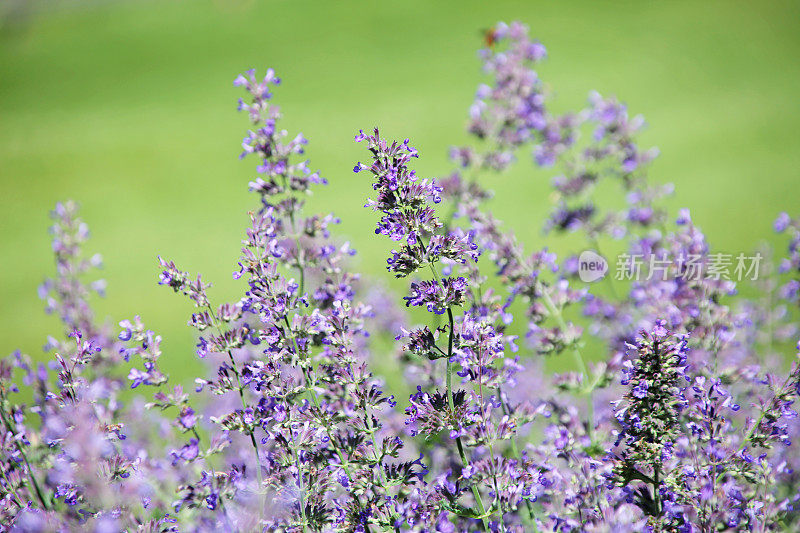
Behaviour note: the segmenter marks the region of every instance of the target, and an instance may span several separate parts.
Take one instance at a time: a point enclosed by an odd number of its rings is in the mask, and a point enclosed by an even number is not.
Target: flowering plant
[[[353,172],[372,181],[374,194],[365,204],[379,215],[375,232],[395,242],[386,270],[409,281],[407,295],[393,300],[351,269],[352,247],[335,236],[336,216],[306,213],[305,196],[327,182],[303,157],[307,140],[279,128],[281,115],[271,92],[282,82],[270,69],[262,79],[250,70],[233,82],[248,94],[238,105],[253,123],[242,144],[242,157],[257,159],[257,176],[248,186],[257,197],[233,277],[243,284],[242,298],[232,303],[213,302],[207,282],[159,256],[160,284],[187,297],[193,309],[187,323],[199,331],[196,355],[207,364],[190,389],[173,382],[159,367],[161,337],[137,317],[121,320],[116,330],[101,324],[92,313],[91,296],[105,290],[103,281],[90,281],[101,257],[83,255],[89,232],[72,201],[58,204],[52,214],[56,275],[39,290],[48,311],[60,316],[64,335],[47,338],[54,360],[45,365],[17,352],[0,362],[0,529],[15,531],[712,531],[796,530],[799,526],[796,435],[800,432],[793,405],[800,390],[800,365],[781,371],[786,344],[796,340],[800,279],[800,220],[781,213],[774,229],[789,236],[788,257],[754,283],[760,298],[738,297],[735,283],[715,273],[712,249],[686,209],[671,215],[660,200],[671,188],[648,181],[647,169],[657,152],[638,147],[636,136],[644,123],[617,100],[591,93],[586,110],[557,116],[549,110],[549,95],[534,68],[547,54],[519,22],[490,29],[481,56],[486,77],[468,114],[474,144],[450,149],[454,168],[444,180],[419,177],[412,166],[419,153],[409,142],[385,139],[377,129],[354,136],[367,150]],[[485,184],[523,156],[559,173],[553,180],[555,206],[543,224],[546,231],[579,233],[597,250],[601,240],[619,240],[645,273],[606,286],[580,283],[581,259],[526,248],[488,210]],[[390,328],[396,335],[395,353],[413,393],[401,396],[402,384],[385,382],[371,371],[373,358],[387,356],[377,333]],[[545,357],[570,357],[571,372],[543,373]],[[619,188],[626,205],[603,205],[598,187]],[[412,326],[405,308],[420,307],[421,323]]]

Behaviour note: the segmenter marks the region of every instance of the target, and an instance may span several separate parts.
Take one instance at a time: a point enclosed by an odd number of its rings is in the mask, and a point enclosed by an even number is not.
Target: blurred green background
[[[340,231],[360,251],[358,261],[365,272],[383,278],[387,241],[373,237],[374,215],[362,206],[371,189],[366,177],[351,173],[354,161],[365,158],[363,146],[353,143],[354,131],[378,125],[389,135],[411,138],[422,154],[417,167],[423,175],[442,175],[449,170],[446,147],[465,141],[466,112],[480,78],[477,54],[482,30],[500,20],[522,20],[547,47],[550,56],[539,72],[555,94],[555,110],[580,108],[590,89],[618,96],[649,121],[643,144],[659,146],[662,154],[653,167],[652,178],[677,185],[671,206],[687,206],[717,248],[728,252],[749,251],[762,237],[770,237],[772,221],[779,210],[797,211],[800,108],[799,30],[800,2],[638,2],[474,1],[444,2],[176,1],[2,1],[0,8],[0,354],[19,348],[39,358],[46,334],[61,333],[53,317],[45,317],[35,287],[54,271],[47,232],[47,213],[56,201],[69,198],[79,201],[94,235],[87,250],[105,255],[108,298],[97,303],[98,313],[119,320],[137,314],[165,337],[163,367],[187,378],[195,363],[193,333],[185,324],[191,308],[187,301],[156,285],[156,255],[161,253],[216,284],[211,294],[217,302],[238,299],[242,285],[231,280],[248,211],[257,201],[246,190],[255,162],[236,159],[247,120],[234,109],[240,93],[231,83],[245,68],[274,66],[285,82],[276,92],[289,132],[301,131],[311,140],[307,155],[331,182],[311,200],[314,211],[333,210],[344,219]],[[549,207],[549,171],[538,171],[526,160],[495,182],[495,210],[528,244],[528,250],[543,245],[542,222]]]

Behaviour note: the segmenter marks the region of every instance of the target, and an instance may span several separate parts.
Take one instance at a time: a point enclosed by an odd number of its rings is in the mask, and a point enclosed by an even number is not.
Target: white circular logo
[[[586,250],[581,253],[579,257],[578,272],[579,278],[584,282],[593,282],[602,279],[608,271],[608,263],[604,258],[595,252],[590,250]]]

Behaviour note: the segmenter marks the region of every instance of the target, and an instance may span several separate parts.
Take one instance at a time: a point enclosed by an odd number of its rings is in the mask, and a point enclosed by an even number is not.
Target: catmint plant
[[[248,189],[256,197],[246,214],[240,254],[229,263],[242,292],[232,301],[220,301],[210,281],[159,255],[157,284],[187,298],[186,324],[197,331],[193,354],[170,352],[142,316],[118,317],[116,329],[94,315],[91,298],[105,295],[105,282],[95,279],[101,256],[84,253],[89,234],[74,202],[58,203],[51,216],[55,274],[38,290],[47,311],[60,317],[62,329],[45,338],[45,358],[15,352],[0,361],[0,529],[4,531],[212,531],[359,532],[396,531],[597,532],[796,531],[800,524],[797,396],[800,391],[800,365],[787,365],[788,347],[798,340],[800,222],[782,212],[773,228],[788,238],[788,258],[774,258],[766,246],[754,252],[765,267],[734,280],[719,268],[722,257],[684,208],[673,213],[662,201],[673,189],[647,177],[657,151],[640,147],[637,137],[645,122],[616,98],[590,93],[584,109],[556,115],[548,87],[535,70],[548,54],[522,23],[499,23],[486,32],[480,56],[484,75],[468,113],[469,143],[449,150],[453,166],[439,179],[418,176],[413,164],[420,154],[409,140],[386,140],[377,129],[354,136],[368,152],[353,168],[357,179],[370,179],[374,193],[365,205],[379,216],[374,232],[395,243],[385,264],[389,275],[408,280],[406,293],[395,296],[378,276],[362,276],[353,267],[354,248],[337,233],[337,215],[309,212],[305,200],[328,182],[306,159],[307,138],[284,131],[274,94],[282,82],[270,68],[262,78],[250,69],[233,82],[244,94],[237,105],[249,121],[240,157],[255,163]],[[579,258],[520,241],[490,210],[491,182],[525,156],[536,164],[532,179],[552,175],[554,210],[541,221],[550,240],[568,232],[582,234],[584,249],[619,240],[618,279],[590,285],[579,280]],[[159,366],[165,358],[195,360],[191,380],[176,380]],[[560,374],[545,371],[545,358],[565,358]],[[618,190],[625,203],[604,201],[601,189]],[[375,372],[389,361],[399,370],[385,380]]]

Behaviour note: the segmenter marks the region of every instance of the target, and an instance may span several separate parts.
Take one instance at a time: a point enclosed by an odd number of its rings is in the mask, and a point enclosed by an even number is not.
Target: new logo
[[[590,250],[586,250],[581,253],[579,257],[578,274],[580,279],[584,282],[593,282],[602,279],[608,271],[608,262],[601,256],[595,252]]]

